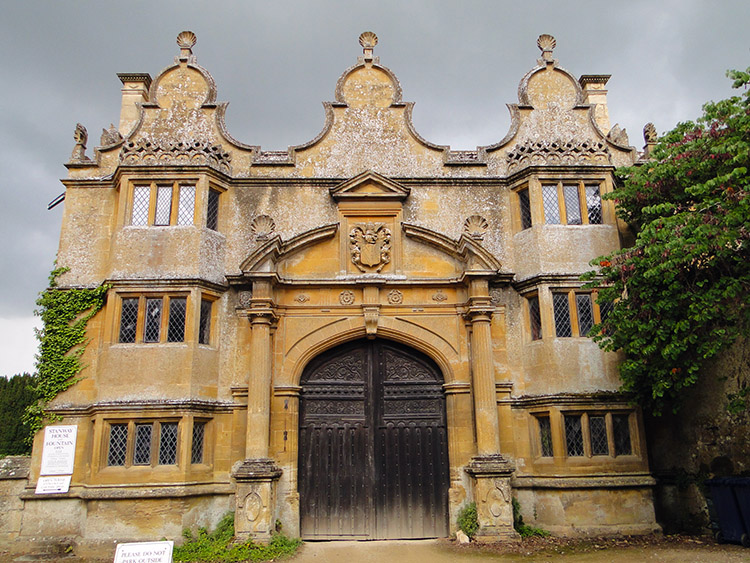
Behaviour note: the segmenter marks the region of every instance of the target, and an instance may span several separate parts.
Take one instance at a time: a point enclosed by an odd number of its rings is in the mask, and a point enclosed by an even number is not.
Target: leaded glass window
[[[182,297],[172,297],[169,301],[169,319],[167,337],[167,342],[183,342],[184,338],[186,314],[186,298]]]
[[[553,457],[553,450],[551,428],[550,419],[547,415],[543,417],[538,417],[539,431],[540,435],[541,453],[542,457]]]
[[[194,421],[193,426],[191,450],[191,463],[202,463],[204,454],[204,443],[206,423],[202,421]]]
[[[542,185],[542,195],[545,217],[545,223],[550,224],[561,224],[560,210],[556,185]]]
[[[568,295],[565,293],[553,293],[553,306],[556,331],[556,337],[572,337],[572,331]]]
[[[219,192],[213,189],[209,189],[208,196],[206,227],[212,230],[217,230],[218,226],[219,202]]]
[[[164,422],[160,424],[160,431],[159,454],[158,463],[161,465],[172,465],[176,464],[177,454],[177,438],[178,422]]]
[[[172,197],[172,186],[157,186],[157,194],[156,207],[154,221],[154,225],[161,226],[165,226],[170,224]]]
[[[563,193],[566,211],[566,223],[569,225],[582,225],[582,220],[578,189],[578,185],[563,185]]]
[[[588,215],[588,222],[591,224],[602,224],[602,205],[599,187],[598,185],[585,185],[586,202]]]
[[[150,186],[135,186],[133,190],[133,203],[131,219],[131,225],[148,225],[150,193]]]
[[[146,310],[144,331],[143,342],[159,342],[160,338],[161,319],[162,307],[163,302],[162,298],[148,298],[146,301]]]
[[[528,188],[519,191],[518,193],[520,208],[520,214],[522,229],[529,229],[532,225],[531,209],[530,205],[529,192]]]
[[[212,302],[206,299],[202,299],[201,302],[199,326],[199,343],[209,345],[210,341],[211,316]]]
[[[579,336],[587,336],[594,324],[594,313],[591,295],[586,293],[587,294],[575,294],[578,322]]]
[[[542,329],[540,313],[539,300],[537,296],[533,296],[528,298],[529,313],[530,327],[532,340],[538,340],[542,338]]]
[[[632,449],[629,420],[629,415],[625,414],[612,415],[612,420],[615,451],[615,456],[624,455],[628,455],[632,454]]]
[[[609,453],[607,434],[605,416],[595,416],[589,415],[589,429],[591,444],[591,451],[592,455],[608,455]]]
[[[582,428],[581,419],[581,415],[565,415],[564,420],[567,455],[570,456],[583,456],[584,452]]]
[[[119,342],[124,343],[135,343],[138,312],[139,298],[126,298],[121,300],[121,310],[120,327]]]
[[[120,424],[110,424],[109,443],[107,461],[107,466],[125,466],[127,447],[128,426],[126,423]]]
[[[137,423],[135,426],[135,441],[133,457],[133,465],[149,465],[151,460],[151,443],[153,431],[153,423]]]
[[[195,195],[195,186],[187,185],[179,186],[179,194],[177,220],[177,225],[191,225],[194,223]]]

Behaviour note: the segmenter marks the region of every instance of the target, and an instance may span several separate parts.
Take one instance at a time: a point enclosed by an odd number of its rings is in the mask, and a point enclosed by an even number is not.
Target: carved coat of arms
[[[384,224],[380,223],[357,224],[350,232],[350,245],[352,262],[363,272],[380,272],[386,264],[390,263],[391,255],[390,250],[391,232]]]

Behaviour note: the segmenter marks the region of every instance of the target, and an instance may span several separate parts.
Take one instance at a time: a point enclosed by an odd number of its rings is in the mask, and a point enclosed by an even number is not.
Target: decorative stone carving
[[[235,464],[232,469],[232,475],[236,482],[235,507],[235,532],[237,537],[244,539],[250,537],[262,541],[269,541],[274,530],[275,518],[274,509],[275,503],[276,483],[282,472],[271,459],[246,459]]]
[[[342,305],[352,305],[354,302],[354,293],[349,290],[343,290],[339,296],[339,300]]]
[[[502,540],[517,540],[519,537],[513,526],[512,496],[511,491],[510,478],[514,470],[513,464],[499,453],[493,455],[475,456],[466,467],[466,472],[473,477],[474,498],[477,504],[477,514],[480,527],[476,537],[476,541],[483,542],[492,542]]]
[[[472,238],[476,240],[482,241],[489,225],[486,219],[480,215],[476,214],[467,218],[464,223],[464,232]]]
[[[74,134],[75,145],[71,157],[71,162],[83,162],[91,160],[85,155],[86,146],[88,139],[87,129],[81,124],[77,122]]]
[[[493,306],[498,306],[501,301],[502,294],[502,290],[499,288],[490,288],[489,292],[490,296],[490,301]]]
[[[230,164],[232,156],[219,145],[210,145],[206,142],[196,141],[189,143],[181,141],[170,143],[156,143],[143,139],[136,141],[128,141],[121,150],[120,161],[124,164],[153,165],[200,165],[209,166],[225,173],[231,173]]]
[[[542,51],[542,59],[546,61],[552,61],[552,53],[556,45],[556,41],[554,37],[548,34],[543,34],[538,37],[537,44],[538,48]]]
[[[433,301],[440,303],[444,302],[447,300],[447,296],[443,293],[441,289],[439,289],[432,297]]]
[[[269,239],[271,234],[275,231],[276,226],[274,221],[269,215],[257,215],[252,221],[250,227],[251,231],[254,235],[257,241],[264,241]]]
[[[654,124],[651,121],[644,126],[643,131],[644,140],[646,144],[657,143],[657,131]]]
[[[610,152],[604,142],[590,141],[570,141],[566,142],[556,141],[551,142],[537,141],[515,146],[506,156],[509,172],[513,172],[522,168],[535,165],[567,165],[578,164],[589,165],[610,164]]]
[[[387,297],[389,304],[402,304],[403,300],[403,295],[401,291],[394,289],[388,293]]]
[[[350,232],[350,242],[351,260],[361,272],[380,272],[386,264],[390,263],[391,255],[391,232],[383,223],[368,223],[356,225]]]
[[[611,129],[607,135],[607,138],[612,142],[617,145],[624,146],[629,146],[629,139],[626,130],[621,128],[619,124],[615,124]]]
[[[250,306],[252,297],[252,291],[242,291],[239,293],[238,300],[240,306],[246,308]]]
[[[110,124],[110,128],[106,129],[103,128],[100,140],[100,146],[105,147],[114,145],[119,143],[124,139],[120,133],[114,125],[115,124]]]
[[[301,293],[296,296],[294,300],[299,303],[302,304],[307,302],[311,299],[308,295]]]
[[[197,41],[197,37],[194,32],[190,31],[182,31],[177,37],[177,43],[180,48],[190,50],[195,45]]]
[[[373,32],[369,31],[364,31],[359,37],[359,42],[361,46],[365,49],[373,49],[377,45],[378,41],[377,35]]]

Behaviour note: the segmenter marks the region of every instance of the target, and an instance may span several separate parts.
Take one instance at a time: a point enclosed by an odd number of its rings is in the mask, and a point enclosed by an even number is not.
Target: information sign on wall
[[[158,541],[156,542],[124,543],[117,545],[114,563],[171,563],[172,559],[173,541]]]
[[[77,432],[77,426],[73,425],[60,425],[58,426],[46,426],[45,431],[40,475],[68,475],[73,473]]]

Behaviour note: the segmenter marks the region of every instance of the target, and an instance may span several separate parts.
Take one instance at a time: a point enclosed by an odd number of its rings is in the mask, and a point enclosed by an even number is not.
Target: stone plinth
[[[479,529],[475,537],[476,541],[486,543],[507,540],[516,541],[520,538],[513,525],[512,492],[510,479],[515,467],[511,462],[500,454],[474,456],[464,470],[473,477],[473,491],[477,509]]]
[[[235,514],[235,533],[237,537],[244,540],[250,538],[260,542],[269,542],[275,526],[275,504],[276,484],[283,471],[270,459],[247,459],[234,465],[232,475],[237,484]]]

